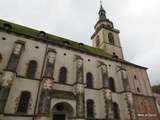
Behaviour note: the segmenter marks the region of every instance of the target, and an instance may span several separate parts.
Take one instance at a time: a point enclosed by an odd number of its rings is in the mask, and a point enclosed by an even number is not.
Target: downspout
[[[46,45],[46,50],[43,62],[42,70],[41,75],[41,81],[39,83],[38,90],[37,94],[35,107],[34,112],[33,120],[35,120],[37,107],[38,105],[38,100],[40,92],[40,88],[42,80],[42,78],[45,66],[45,59],[47,55],[48,46],[48,42]]]

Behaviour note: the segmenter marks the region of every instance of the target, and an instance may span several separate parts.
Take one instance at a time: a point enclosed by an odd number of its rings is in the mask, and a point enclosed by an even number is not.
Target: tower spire
[[[106,16],[106,12],[103,7],[102,2],[102,0],[100,0],[100,9],[98,15],[99,13],[99,20],[106,20],[107,19]]]

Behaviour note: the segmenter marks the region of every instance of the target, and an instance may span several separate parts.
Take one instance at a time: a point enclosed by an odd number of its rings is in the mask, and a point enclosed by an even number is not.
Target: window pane
[[[67,69],[64,67],[63,66],[60,70],[59,75],[59,82],[62,83],[66,83],[67,75]]]
[[[25,92],[27,91],[23,92],[22,93],[20,97],[20,100],[19,105],[17,111],[18,112],[22,113],[26,113],[28,108],[29,101],[30,97],[30,92]]]
[[[28,67],[26,75],[27,78],[34,79],[37,67],[37,62],[35,61],[30,61]]]
[[[93,77],[91,73],[87,73],[86,78],[86,83],[88,88],[93,88]]]
[[[87,117],[92,117],[93,119],[94,115],[94,104],[93,100],[87,100]]]

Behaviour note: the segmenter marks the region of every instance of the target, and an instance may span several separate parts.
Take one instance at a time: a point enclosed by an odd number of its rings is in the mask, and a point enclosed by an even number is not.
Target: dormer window
[[[6,31],[9,32],[12,30],[12,26],[10,24],[6,23],[4,23],[3,26]]]
[[[84,43],[79,43],[79,46],[84,46]]]
[[[38,36],[42,38],[46,38],[47,36],[47,35],[44,31],[40,31],[38,34]]]

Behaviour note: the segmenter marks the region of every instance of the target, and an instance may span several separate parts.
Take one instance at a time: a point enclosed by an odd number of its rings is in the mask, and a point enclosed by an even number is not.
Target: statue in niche
[[[40,98],[39,109],[39,113],[46,114],[44,113],[49,113],[50,107],[51,102],[50,104],[51,98],[51,92],[48,90],[42,90]]]
[[[102,78],[104,87],[108,87],[109,86],[108,79],[108,75],[107,66],[106,65],[102,65],[101,68]]]
[[[83,83],[83,60],[82,59],[78,59],[76,62],[78,63],[76,64],[77,70],[77,82],[82,83]]]
[[[19,55],[20,55],[21,50],[22,46],[21,44],[15,44],[15,46],[13,52],[14,54]]]
[[[47,61],[46,65],[45,76],[50,77],[54,76],[53,75],[54,68],[54,64],[56,57],[56,53],[52,52],[49,52],[48,54]]]
[[[56,53],[54,52],[49,52],[48,55],[48,62],[50,63],[54,63],[54,62],[56,58]]]
[[[15,54],[11,54],[11,56],[7,66],[7,69],[11,70],[16,71],[17,66],[18,64],[19,56],[18,56]]]
[[[107,89],[105,91],[105,96],[107,100],[112,100],[112,94],[111,90]]]
[[[46,89],[51,90],[53,86],[53,80],[49,79],[45,79],[44,81],[43,88]]]
[[[2,77],[3,82],[2,85],[3,86],[8,87],[6,86],[11,86],[13,80],[15,76],[16,75],[11,72],[5,72]]]
[[[84,117],[84,95],[78,94],[77,97],[77,113],[78,117]]]

